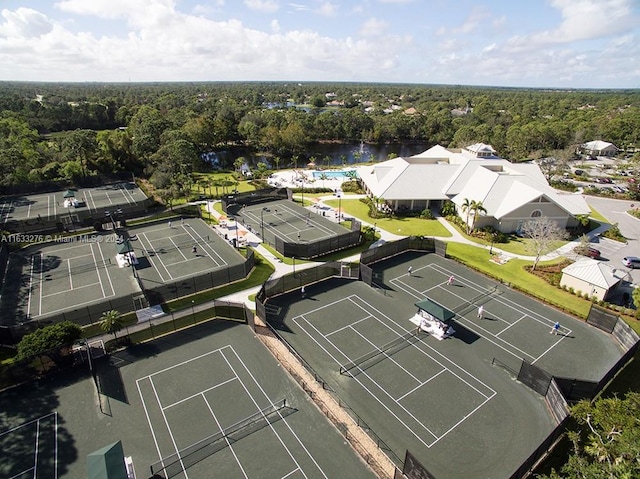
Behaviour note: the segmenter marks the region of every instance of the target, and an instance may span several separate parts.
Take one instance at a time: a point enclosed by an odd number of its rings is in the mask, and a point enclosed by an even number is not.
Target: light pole
[[[302,207],[304,207],[304,174],[302,174],[301,177],[301,193],[302,203]]]
[[[264,231],[264,222],[263,215],[265,211],[268,212],[270,211],[269,208],[265,207],[264,206],[261,210],[261,233],[262,241],[265,242]]]
[[[337,195],[339,200],[338,217],[338,224],[340,224],[341,208],[341,201],[342,191],[340,190],[338,190],[336,194]]]
[[[239,248],[238,228],[238,222],[237,217],[233,216],[230,216],[230,219],[234,220],[235,226],[235,231],[236,241],[235,245],[236,249]]]
[[[293,263],[293,276],[295,280],[295,256],[292,257]]]

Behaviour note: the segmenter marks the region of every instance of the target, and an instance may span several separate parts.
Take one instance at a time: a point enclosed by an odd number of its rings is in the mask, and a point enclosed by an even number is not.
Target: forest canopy
[[[490,144],[505,158],[515,161],[552,155],[569,158],[579,144],[596,139],[611,142],[626,152],[640,148],[640,90],[550,90],[399,84],[313,83],[81,83],[75,84],[2,82],[0,88],[0,186],[55,180],[73,181],[80,176],[123,171],[129,171],[151,178],[164,188],[169,178],[187,176],[206,167],[199,154],[241,146],[271,155],[284,165],[290,164],[292,158],[308,159],[308,147],[319,142],[411,143],[460,147],[479,142]]]

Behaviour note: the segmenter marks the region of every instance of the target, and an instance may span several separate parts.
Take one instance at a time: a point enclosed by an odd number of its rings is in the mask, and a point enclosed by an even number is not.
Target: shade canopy
[[[449,310],[443,306],[436,302],[428,298],[426,298],[414,304],[420,309],[424,311],[440,321],[444,322],[448,322],[455,317],[455,313]]]

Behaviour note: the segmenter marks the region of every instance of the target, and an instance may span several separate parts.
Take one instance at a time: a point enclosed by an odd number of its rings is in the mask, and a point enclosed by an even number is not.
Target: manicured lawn
[[[352,216],[368,223],[376,224],[376,227],[395,234],[405,236],[422,236],[451,237],[449,231],[436,220],[428,220],[417,218],[369,218],[369,208],[366,204],[357,199],[348,200],[343,198],[341,201],[337,199],[328,200],[323,203],[335,208],[341,207],[346,216]]]

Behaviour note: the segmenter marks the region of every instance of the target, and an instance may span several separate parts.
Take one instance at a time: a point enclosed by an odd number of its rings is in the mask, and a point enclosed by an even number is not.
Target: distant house
[[[611,143],[599,140],[595,140],[582,144],[579,148],[579,152],[583,154],[588,155],[595,157],[600,156],[611,157],[616,155],[619,150],[616,146]]]
[[[478,228],[489,226],[505,233],[518,232],[526,221],[540,217],[547,217],[563,228],[577,227],[579,223],[576,216],[590,214],[590,209],[582,196],[560,193],[549,185],[539,167],[533,164],[514,164],[497,156],[495,151],[490,145],[476,144],[464,149],[449,149],[437,145],[422,153],[408,158],[396,158],[363,168],[360,175],[363,187],[370,196],[382,199],[383,206],[397,212],[408,211],[421,211],[428,208],[440,209],[447,199],[454,203],[461,218]],[[474,220],[473,215],[462,209],[465,200],[481,202],[486,212]]]
[[[626,272],[622,270],[613,268],[605,263],[588,258],[584,258],[566,267],[562,271],[562,275],[560,285],[570,288],[577,292],[585,293],[590,297],[595,297],[599,300],[608,300],[615,292],[617,287],[625,276]]]

